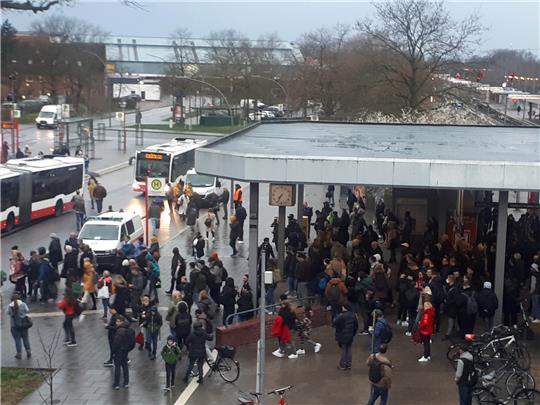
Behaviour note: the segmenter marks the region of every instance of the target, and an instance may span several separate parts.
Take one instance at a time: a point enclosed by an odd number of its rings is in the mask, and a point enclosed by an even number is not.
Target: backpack
[[[207,217],[204,222],[204,225],[207,227],[211,227],[212,223],[212,219],[209,217]]]
[[[128,332],[128,341],[127,350],[130,351],[134,349],[136,344],[135,333],[135,332],[133,329],[129,328],[127,328]]]
[[[476,315],[478,312],[478,305],[475,298],[474,297],[474,292],[470,295],[462,293],[466,296],[467,303],[466,301],[466,311],[467,315]]]
[[[341,292],[339,287],[338,284],[332,284],[330,287],[328,295],[328,299],[331,304],[335,304],[339,303],[341,296]]]
[[[388,281],[384,272],[376,272],[374,278],[374,285],[377,290],[384,290],[388,288]]]
[[[382,343],[387,344],[392,340],[393,334],[392,328],[390,326],[387,321],[382,321],[383,325],[383,329],[381,330],[380,337]]]
[[[213,266],[210,270],[210,272],[214,279],[214,283],[217,284],[221,285],[221,284],[223,280],[223,274],[222,269],[217,266]]]
[[[323,291],[325,290],[329,280],[328,279],[326,276],[322,276],[319,281],[318,286],[321,291]]]
[[[388,365],[388,364],[380,361],[374,356],[369,368],[369,378],[370,382],[375,383],[375,384],[379,382],[380,382],[383,377],[383,372],[382,368],[384,365]]]
[[[460,358],[464,365],[463,372],[461,377],[458,383],[466,385],[470,387],[474,387],[478,381],[478,372],[474,366],[473,362],[467,359]]]
[[[216,303],[212,301],[208,304],[206,313],[209,319],[214,319],[215,315],[216,315],[217,307]]]

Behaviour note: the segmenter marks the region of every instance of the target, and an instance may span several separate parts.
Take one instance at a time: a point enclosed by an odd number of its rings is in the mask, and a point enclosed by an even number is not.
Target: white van
[[[193,192],[198,194],[204,198],[213,193],[217,194],[218,188],[218,178],[216,177],[199,174],[196,173],[195,169],[191,169],[187,171],[185,178],[185,184],[191,183],[192,188]]]
[[[123,212],[108,212],[95,217],[89,218],[85,223],[79,233],[78,238],[90,247],[96,256],[97,262],[100,266],[108,267],[114,264],[116,250],[122,248],[124,237],[127,236],[131,242],[136,242],[139,237],[143,236],[144,232],[141,218],[138,214]]]
[[[46,105],[41,108],[41,110],[35,120],[37,129],[44,128],[56,128],[58,124],[58,120],[59,120],[61,116],[62,106],[60,105]]]

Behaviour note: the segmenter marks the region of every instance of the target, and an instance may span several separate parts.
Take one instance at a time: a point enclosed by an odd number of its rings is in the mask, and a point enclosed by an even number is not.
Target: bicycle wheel
[[[525,405],[531,405],[540,403],[540,391],[539,391],[535,389],[519,389],[512,397],[512,399],[516,399],[520,400],[520,404]]]
[[[220,358],[217,365],[217,369],[220,375],[224,381],[231,383],[238,379],[240,370],[238,362],[234,361],[233,359],[227,358]]]
[[[531,362],[530,355],[526,347],[522,343],[518,343],[510,349],[509,355],[515,359],[518,366],[520,368],[523,370],[529,370]]]
[[[478,404],[493,404],[496,399],[496,397],[494,393],[493,393],[488,389],[481,387],[475,387],[472,392],[473,398]]]
[[[520,390],[525,389],[535,389],[535,381],[533,377],[529,373],[522,371],[514,371],[507,378],[506,382],[507,394],[512,395]]]

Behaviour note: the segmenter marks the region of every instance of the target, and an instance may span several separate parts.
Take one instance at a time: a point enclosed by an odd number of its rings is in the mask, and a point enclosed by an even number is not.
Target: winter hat
[[[57,238],[57,235],[55,233],[51,233],[50,236],[52,238]]]
[[[539,271],[539,267],[538,264],[534,263],[531,265],[531,269],[534,271]]]
[[[71,253],[73,249],[71,245],[66,245],[65,248],[66,253]]]
[[[173,336],[171,335],[170,334],[167,338],[167,343],[168,341],[172,341],[174,342],[175,340]]]
[[[46,254],[46,250],[45,247],[39,247],[38,250],[38,254],[40,255],[44,255]]]
[[[487,281],[485,283],[484,281],[483,288],[490,289],[492,288],[492,286],[491,282]]]
[[[129,261],[128,259],[124,259],[122,262],[122,266],[126,267],[129,266]]]
[[[374,254],[373,256],[376,260],[378,262],[382,261],[381,260],[381,255],[377,253],[378,254]]]
[[[432,291],[430,287],[426,286],[426,288],[425,286],[422,292],[423,294],[432,295]]]

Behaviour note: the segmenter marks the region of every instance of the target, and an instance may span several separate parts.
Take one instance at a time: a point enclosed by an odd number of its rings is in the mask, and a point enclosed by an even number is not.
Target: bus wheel
[[[11,211],[8,216],[6,222],[6,231],[8,232],[12,230],[15,224],[15,218],[13,213]]]
[[[58,217],[62,215],[63,211],[63,205],[62,201],[58,200],[56,204],[54,213],[55,217]]]

